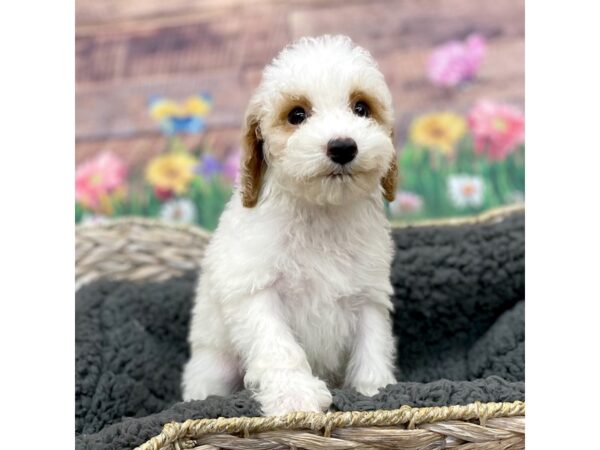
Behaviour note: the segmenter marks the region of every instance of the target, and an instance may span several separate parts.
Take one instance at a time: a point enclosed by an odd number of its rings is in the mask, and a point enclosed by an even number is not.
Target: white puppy
[[[393,373],[395,348],[390,319],[392,289],[389,276],[393,249],[382,198],[393,199],[397,174],[396,155],[392,142],[392,108],[390,91],[370,54],[343,36],[325,36],[317,38],[304,38],[285,48],[263,72],[262,80],[246,112],[240,186],[231,199],[205,252],[190,331],[191,357],[184,370],[182,386],[184,400],[203,399],[210,395],[227,395],[244,386],[254,391],[265,415],[276,415],[294,411],[317,411],[327,409],[332,400],[327,385],[351,387],[368,396],[396,380]]]

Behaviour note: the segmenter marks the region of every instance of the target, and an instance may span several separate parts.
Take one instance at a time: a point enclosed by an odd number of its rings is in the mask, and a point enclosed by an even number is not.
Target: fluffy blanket
[[[351,390],[333,389],[333,410],[393,409],[402,406],[439,406],[474,402],[524,400],[524,213],[518,212],[498,221],[464,225],[397,228],[393,233],[397,251],[392,272],[395,311],[394,328],[398,341],[397,363],[401,382],[383,390],[370,399]],[[77,449],[112,449],[131,448],[158,434],[166,422],[189,419],[260,415],[260,407],[246,390],[225,398],[213,397],[203,401],[181,402],[179,385],[182,367],[188,356],[186,338],[196,273],[162,283],[98,282],[82,287],[76,294],[76,435]]]

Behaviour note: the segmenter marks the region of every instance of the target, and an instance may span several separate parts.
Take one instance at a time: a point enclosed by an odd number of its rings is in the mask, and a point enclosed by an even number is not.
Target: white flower
[[[92,225],[104,223],[109,221],[109,218],[103,215],[97,214],[89,214],[85,213],[81,218],[81,224],[90,225]]]
[[[173,199],[166,202],[162,205],[160,212],[160,217],[166,222],[186,224],[194,223],[196,219],[196,208],[192,201],[185,198]]]
[[[448,193],[451,201],[457,208],[478,207],[483,204],[484,196],[484,183],[482,177],[463,174],[451,175],[448,179]]]
[[[412,214],[418,212],[422,209],[423,203],[422,198],[418,195],[414,193],[406,191],[398,191],[396,194],[396,198],[390,204],[390,211],[394,217],[404,216]]]

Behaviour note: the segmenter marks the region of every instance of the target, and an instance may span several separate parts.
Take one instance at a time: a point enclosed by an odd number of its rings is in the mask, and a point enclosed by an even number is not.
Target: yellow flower
[[[171,118],[177,118],[194,116],[203,117],[207,115],[210,112],[212,105],[211,101],[201,96],[190,96],[181,104],[169,99],[163,98],[153,101],[150,107],[150,114],[155,120],[160,121]]]
[[[212,106],[210,102],[204,98],[200,96],[194,96],[189,98],[184,102],[184,107],[187,113],[187,114],[195,116],[203,116],[207,115],[210,111]]]
[[[150,109],[151,116],[156,120],[160,121],[166,118],[173,117],[178,117],[183,115],[183,110],[179,104],[171,100],[166,99],[162,99],[153,103]]]
[[[172,191],[178,194],[184,193],[187,189],[190,182],[194,176],[194,169],[197,164],[197,160],[187,153],[180,152],[176,153],[171,153],[159,156],[153,159],[146,168],[146,180],[154,187],[163,190]]]
[[[421,116],[414,120],[410,129],[410,138],[412,142],[420,146],[441,151],[446,154],[451,154],[459,140],[465,135],[467,128],[466,121],[461,117],[453,113],[445,112],[443,113],[434,113]]]

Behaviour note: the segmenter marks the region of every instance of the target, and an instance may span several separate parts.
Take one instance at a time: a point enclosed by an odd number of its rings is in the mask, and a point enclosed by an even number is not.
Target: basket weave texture
[[[413,450],[456,449],[464,450],[487,449],[523,449],[525,436],[525,402],[508,403],[477,403],[461,406],[413,408],[404,405],[401,409],[355,412],[307,413],[301,412],[275,417],[249,417],[189,420],[184,423],[167,423],[162,432],[137,448],[137,450],[164,450],[187,449],[208,450],[231,449],[301,449],[315,450],[336,449],[400,449]]]
[[[98,224],[76,226],[76,285],[80,286],[98,279],[143,281],[162,281],[183,274],[188,271],[198,269],[206,246],[210,237],[210,233],[194,226],[172,225],[150,219],[131,217]]]
[[[441,407],[413,408],[406,406],[393,410],[316,413],[299,412],[277,417],[248,417],[188,420],[182,423],[167,423],[160,434],[137,448],[141,450],[177,450],[181,449],[214,450],[226,449],[233,450],[254,449],[269,450],[298,449],[318,450],[335,449],[395,449],[418,450],[458,449],[463,450],[523,449],[525,444],[525,403],[518,401],[510,403],[479,403]],[[162,281],[198,268],[211,234],[195,226],[170,225],[151,219],[131,217],[93,225],[79,225],[76,229],[76,286],[100,279],[143,281]],[[453,226],[469,223],[499,221],[507,215],[523,209],[511,207],[500,209],[467,219],[454,219],[445,223],[439,221],[422,224],[430,226]]]

